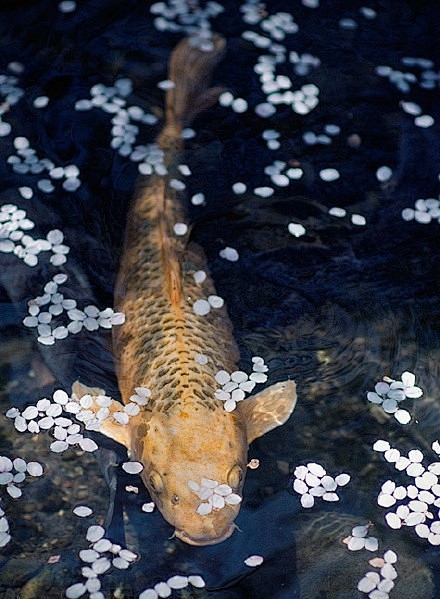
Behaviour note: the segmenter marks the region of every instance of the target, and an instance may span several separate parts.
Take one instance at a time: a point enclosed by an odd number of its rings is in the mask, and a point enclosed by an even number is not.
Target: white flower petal
[[[238,494],[232,493],[226,497],[225,498],[225,502],[229,504],[230,505],[235,505],[239,504],[242,500],[242,499]]]
[[[265,559],[261,556],[257,555],[252,555],[247,558],[244,561],[245,564],[250,567],[255,567],[261,565]]]
[[[411,398],[418,398],[422,396],[423,392],[421,388],[414,386],[412,387],[408,387],[404,389],[404,393],[406,397]]]
[[[126,462],[122,464],[122,467],[124,471],[130,474],[138,474],[143,470],[143,466],[141,463],[137,462]]]
[[[170,578],[166,581],[169,586],[173,589],[180,589],[184,588],[189,585],[188,584],[188,577],[179,575],[175,575]]]

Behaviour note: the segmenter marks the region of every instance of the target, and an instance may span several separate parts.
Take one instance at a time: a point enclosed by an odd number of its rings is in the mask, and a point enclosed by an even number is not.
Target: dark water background
[[[386,439],[403,451],[417,446],[433,461],[431,445],[439,433],[438,376],[439,305],[438,301],[439,225],[402,221],[401,212],[418,198],[438,197],[440,148],[438,125],[419,129],[398,105],[402,99],[416,102],[439,122],[439,91],[421,89],[417,84],[405,95],[373,71],[378,64],[411,71],[400,63],[403,56],[431,58],[439,65],[435,51],[440,10],[437,2],[368,2],[378,15],[371,21],[359,16],[360,3],[337,1],[312,9],[285,1],[267,3],[268,12],[290,11],[301,29],[283,42],[289,49],[318,55],[322,65],[308,76],[293,78],[294,90],[311,81],[320,87],[320,105],[306,116],[296,115],[289,106],[279,106],[276,115],[264,121],[251,110],[239,115],[218,105],[200,116],[181,162],[190,165],[193,175],[188,182],[188,194],[203,191],[208,201],[204,208],[191,207],[192,238],[204,248],[218,293],[226,300],[245,370],[253,355],[264,355],[272,383],[292,376],[298,383],[299,403],[290,422],[253,443],[249,455],[260,459],[261,468],[248,474],[238,525],[242,531],[216,547],[194,548],[168,538],[172,532],[159,513],[140,515],[139,506],[147,497],[118,493],[114,524],[117,531],[120,506],[125,505],[127,543],[141,554],[141,560],[127,572],[115,572],[102,578],[106,596],[137,597],[140,591],[176,573],[201,573],[209,589],[193,596],[230,598],[361,598],[355,585],[369,568],[366,552],[349,553],[341,543],[354,525],[372,521],[382,550],[391,547],[399,554],[399,577],[390,597],[420,599],[440,597],[438,551],[408,529],[390,531],[376,502],[381,483],[394,474],[371,446],[378,437]],[[111,306],[127,208],[136,180],[137,166],[110,149],[110,116],[100,111],[76,112],[73,105],[96,83],[111,85],[117,77],[131,77],[135,87],[128,101],[160,114],[164,95],[155,85],[166,77],[166,62],[181,34],[159,33],[154,27],[148,1],[94,1],[79,3],[76,12],[62,16],[55,2],[16,2],[0,5],[0,72],[13,60],[26,65],[19,84],[27,94],[6,114],[14,133],[0,140],[0,203],[17,203],[36,224],[35,235],[60,227],[71,250],[64,272],[69,272],[68,296],[103,307]],[[71,449],[63,456],[50,454],[48,435],[18,434],[4,417],[0,418],[1,454],[40,460],[48,473],[28,486],[19,501],[4,499],[13,537],[0,559],[0,597],[61,597],[65,588],[80,579],[77,551],[86,546],[84,534],[88,524],[71,515],[72,506],[82,502],[94,508],[96,520],[102,522],[108,508],[108,492],[99,461],[122,487],[128,482],[108,464],[116,445],[103,440],[100,458]],[[78,376],[118,397],[108,334],[100,332],[69,337],[50,348],[36,347],[33,334],[21,325],[27,302],[56,271],[44,260],[32,270],[11,254],[0,254],[0,351],[1,411],[34,402],[55,388],[69,389]],[[261,51],[239,37],[246,27],[235,2],[223,1],[225,9],[212,26],[227,38],[227,54],[215,73],[215,82],[247,99],[251,108],[264,100],[253,67]],[[14,174],[6,162],[17,135],[26,136],[38,153],[60,164],[77,163],[83,183],[77,192],[35,193],[31,201],[19,197],[18,186],[35,184],[35,176]],[[322,462],[330,473],[348,472],[353,476],[337,504],[318,503],[311,511],[301,508],[297,495],[289,493],[289,470],[308,461]],[[404,427],[393,419],[379,418],[364,396],[384,374],[397,378],[405,369],[415,372],[425,395],[409,406],[414,422]],[[269,183],[262,169],[277,159],[299,161],[306,175],[267,199],[232,194],[231,184],[242,180],[250,189]],[[302,132],[321,129],[327,123],[339,124],[341,132],[330,145],[305,146]],[[333,205],[367,217],[363,228],[327,214]],[[260,135],[269,127],[282,132],[282,148],[270,152]],[[394,174],[389,184],[379,184],[374,173],[380,165],[390,165]],[[324,167],[338,168],[340,180],[325,184],[317,174]],[[237,248],[241,259],[235,264],[217,256],[225,245]],[[251,553],[265,556],[263,567],[249,570],[242,561]],[[288,222],[304,223],[308,234],[298,239],[287,233]],[[137,143],[152,142],[159,128],[144,127]],[[356,31],[341,30],[338,20],[350,16],[359,23]],[[51,98],[47,109],[34,109],[31,101],[42,94]],[[362,139],[359,148],[350,148],[346,139],[355,132]],[[53,553],[62,556],[58,564],[45,564]]]

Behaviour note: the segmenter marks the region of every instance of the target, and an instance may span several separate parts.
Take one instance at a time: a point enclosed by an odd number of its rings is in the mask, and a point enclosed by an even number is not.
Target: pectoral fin
[[[287,381],[279,382],[265,389],[261,392],[239,403],[239,409],[244,417],[246,425],[248,443],[261,436],[267,432],[285,423],[295,407],[297,398],[295,381],[288,380]]]
[[[124,406],[119,402],[112,399],[111,403],[108,407],[110,415],[102,421],[101,427],[99,428],[99,432],[128,448],[129,448],[129,431],[128,424],[121,424],[115,420],[112,415],[116,412],[124,412]],[[96,414],[101,408],[96,402],[97,397],[106,395],[103,389],[95,387],[89,387],[77,381],[72,384],[72,393],[76,395],[80,399],[85,395],[91,395],[94,401],[93,405],[88,409],[92,411]]]

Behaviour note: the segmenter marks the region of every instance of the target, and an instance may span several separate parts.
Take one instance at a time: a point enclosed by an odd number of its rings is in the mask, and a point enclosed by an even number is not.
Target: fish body
[[[202,249],[174,231],[175,224],[185,222],[185,213],[177,192],[169,185],[170,177],[153,176],[140,180],[128,217],[125,242],[116,286],[115,301],[118,310],[126,314],[125,323],[114,330],[114,354],[116,359],[118,383],[123,403],[129,404],[136,388],[148,388],[152,395],[137,415],[131,417],[128,424],[120,424],[112,418],[114,412],[124,410],[122,405],[113,400],[109,417],[102,424],[99,431],[127,446],[132,459],[143,464],[141,476],[157,506],[167,521],[175,527],[175,534],[185,542],[196,545],[217,543],[229,537],[234,529],[233,522],[239,510],[246,468],[248,444],[255,438],[286,421],[296,403],[295,382],[279,383],[240,403],[234,411],[226,412],[223,402],[214,396],[218,386],[215,377],[219,370],[236,371],[239,355],[226,308],[212,309],[205,315],[197,314],[194,307],[196,301],[216,294]],[[219,92],[206,86],[211,72],[223,54],[224,40],[215,35],[213,51],[201,51],[185,39],[177,46],[170,59],[169,76],[176,86],[167,92],[165,124],[157,142],[164,152],[164,163],[170,172],[183,147],[181,131],[202,108],[210,104]],[[206,514],[201,506],[216,485],[225,499],[216,498],[215,506]],[[89,392],[94,397],[105,392],[75,383],[74,392],[79,396]],[[207,275],[203,282],[196,282],[194,274],[202,269]]]

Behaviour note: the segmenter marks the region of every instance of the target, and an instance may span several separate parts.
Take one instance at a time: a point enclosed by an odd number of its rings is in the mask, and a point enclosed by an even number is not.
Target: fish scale
[[[214,400],[214,390],[218,387],[214,377],[219,369],[225,368],[232,372],[236,367],[238,352],[232,333],[232,328],[225,308],[212,310],[202,318],[194,313],[193,302],[217,292],[209,275],[202,284],[195,283],[193,273],[201,268],[206,271],[206,263],[201,249],[192,244],[186,249],[186,240],[175,236],[172,231],[175,222],[184,220],[182,210],[176,209],[176,199],[172,189],[154,182],[138,192],[129,216],[130,221],[117,284],[117,308],[130,316],[114,335],[114,351],[118,365],[118,381],[123,401],[127,403],[136,386],[147,386],[152,392],[152,403],[157,410],[160,404],[193,400],[211,409],[223,409],[222,404]],[[170,249],[164,257],[163,242],[158,233],[158,223],[162,217],[160,207],[162,203],[171,209],[166,213],[167,235],[170,240]],[[177,304],[172,301],[167,280],[170,264],[177,270],[181,290]],[[208,363],[202,367],[195,361],[195,354],[207,355]],[[183,263],[195,264],[191,272],[182,268]],[[190,385],[192,398],[188,398],[185,385]],[[170,396],[170,386],[174,390]]]

